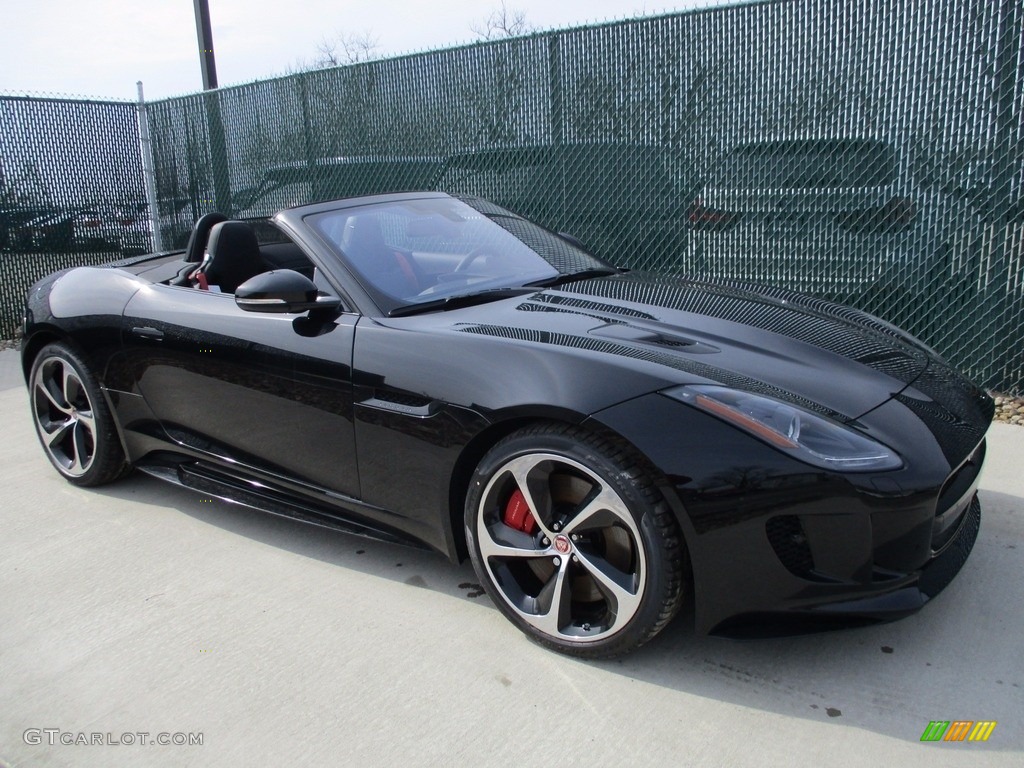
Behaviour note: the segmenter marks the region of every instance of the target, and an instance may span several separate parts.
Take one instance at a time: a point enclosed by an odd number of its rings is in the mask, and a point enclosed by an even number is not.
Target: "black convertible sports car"
[[[893,619],[916,611],[954,577],[973,546],[981,520],[976,490],[994,403],[923,344],[874,316],[786,291],[622,271],[588,254],[575,242],[480,199],[411,192],[322,203],[280,211],[272,220],[241,222],[210,213],[198,222],[187,249],[58,273],[36,284],[28,294],[22,353],[34,421],[48,460],[71,483],[88,486],[109,482],[134,468],[213,496],[333,528],[429,547],[457,560],[468,555],[495,605],[528,636],[559,651],[592,658],[623,654],[656,635],[692,594],[697,631],[732,634],[769,633],[842,622]]]

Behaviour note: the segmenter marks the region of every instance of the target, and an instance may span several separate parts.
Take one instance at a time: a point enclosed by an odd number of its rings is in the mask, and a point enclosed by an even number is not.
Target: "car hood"
[[[581,281],[517,298],[435,315],[454,331],[493,336],[513,343],[573,348],[588,353],[616,356],[659,367],[666,383],[714,382],[785,399],[845,421],[856,419],[904,390],[931,366],[949,369],[929,348],[884,321],[859,311],[775,288],[706,282],[637,273]]]

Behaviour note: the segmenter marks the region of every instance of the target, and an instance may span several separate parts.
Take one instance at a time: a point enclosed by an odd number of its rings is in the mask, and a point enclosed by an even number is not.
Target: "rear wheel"
[[[78,352],[66,343],[53,343],[44,347],[36,357],[31,370],[29,383],[32,413],[38,437],[48,458],[57,471],[69,481],[79,486],[96,486],[112,481],[124,474],[128,468],[112,417],[94,376]]]
[[[630,652],[657,634],[677,612],[683,596],[683,548],[677,526],[643,462],[623,443],[568,426],[546,425],[521,430],[500,442],[484,457],[472,479],[465,510],[466,535],[471,557],[482,584],[499,609],[528,636],[547,647],[579,657],[606,658]]]

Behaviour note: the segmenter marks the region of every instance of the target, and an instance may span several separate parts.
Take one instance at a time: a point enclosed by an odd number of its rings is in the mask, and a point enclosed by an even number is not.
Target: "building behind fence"
[[[153,188],[146,208],[135,105],[0,98],[4,334],[12,332],[27,283],[55,268],[132,252],[152,233],[164,248],[182,247],[196,218],[216,208],[237,217],[269,215],[280,207],[338,196],[417,189],[479,194],[576,237],[619,266],[784,286],[859,306],[910,330],[992,389],[1024,393],[1024,202],[1024,67],[1020,0],[790,0],[740,5],[557,32],[317,71],[146,104],[144,113],[152,138]],[[46,230],[44,215],[74,212],[72,225]],[[141,210],[152,210],[152,230],[135,223]]]

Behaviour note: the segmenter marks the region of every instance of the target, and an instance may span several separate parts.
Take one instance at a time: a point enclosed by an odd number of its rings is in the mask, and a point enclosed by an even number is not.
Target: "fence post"
[[[566,218],[567,181],[565,172],[567,160],[563,146],[565,142],[565,122],[563,96],[563,79],[561,65],[561,41],[559,33],[552,33],[548,39],[549,111],[550,142],[554,147],[551,158],[557,169],[558,187],[557,202],[558,206],[557,213],[553,212],[555,220],[564,222]]]
[[[561,55],[560,34],[552,33],[549,38],[548,42],[550,115],[549,115],[551,143],[555,145],[564,144],[565,130],[561,65]]]
[[[306,74],[301,72],[297,77],[297,82],[299,89],[303,122],[303,147],[306,170],[314,200],[323,192],[321,183],[317,173],[317,158],[315,149],[312,123],[310,115],[309,90]]]
[[[159,221],[159,212],[157,202],[155,172],[152,147],[148,121],[148,112],[144,97],[142,81],[137,81],[138,101],[138,117],[141,157],[146,196],[152,232],[152,247],[154,252],[163,251],[162,238]]]

